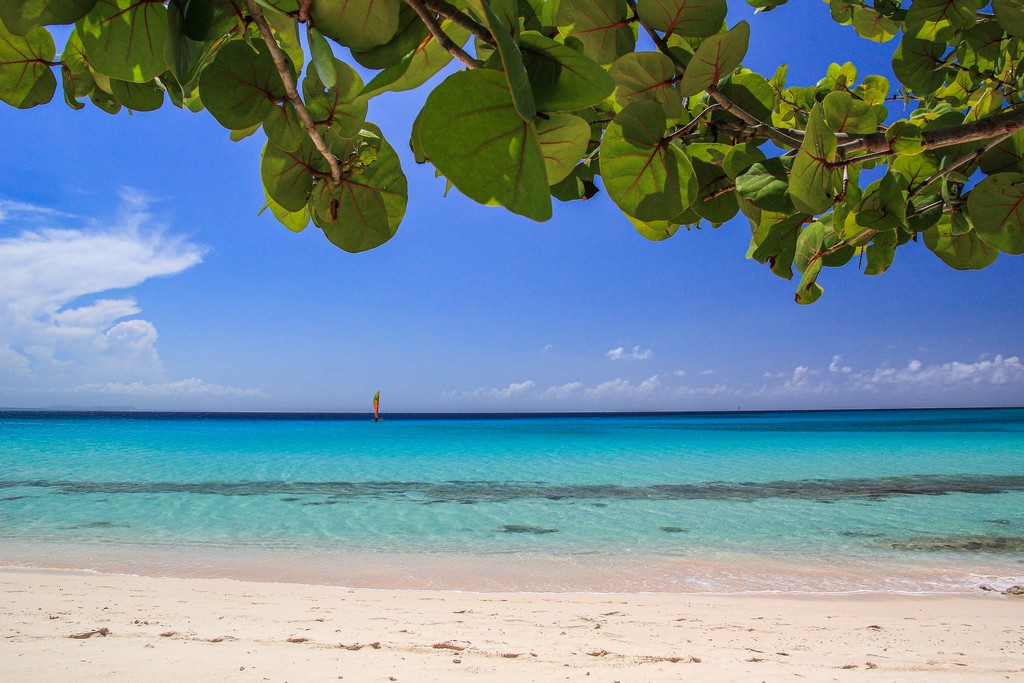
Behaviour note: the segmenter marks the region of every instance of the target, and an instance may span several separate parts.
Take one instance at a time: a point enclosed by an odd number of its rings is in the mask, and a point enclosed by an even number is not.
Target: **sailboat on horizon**
[[[380,391],[378,390],[375,394],[373,398],[373,421],[376,422],[382,421],[382,418],[380,416],[379,411]]]

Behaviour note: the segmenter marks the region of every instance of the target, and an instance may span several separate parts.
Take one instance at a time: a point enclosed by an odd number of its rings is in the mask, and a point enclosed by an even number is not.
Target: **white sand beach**
[[[1024,680],[1024,598],[982,592],[972,595],[765,595],[509,593],[355,589],[327,586],[210,579],[158,578],[46,570],[4,569],[0,571],[0,680],[9,681],[392,681],[508,680],[513,681],[715,681],[803,679],[817,681]]]

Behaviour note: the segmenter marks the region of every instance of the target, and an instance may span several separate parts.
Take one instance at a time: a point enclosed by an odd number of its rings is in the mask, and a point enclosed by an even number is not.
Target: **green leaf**
[[[229,139],[234,142],[237,142],[251,136],[261,129],[262,124],[257,124],[248,128],[240,130],[233,130],[229,132]]]
[[[266,203],[266,208],[270,208],[275,217],[280,223],[293,232],[297,233],[302,231],[308,226],[311,217],[307,208],[292,212],[282,207],[269,196],[265,191]]]
[[[917,39],[909,35],[904,35],[892,58],[893,71],[899,79],[909,90],[922,95],[934,91],[943,85],[945,78],[944,70],[938,68],[946,51],[947,47],[945,43]]]
[[[872,106],[884,105],[886,99],[889,93],[890,87],[888,79],[884,77],[876,75],[870,75],[865,77],[861,84],[853,89],[853,94],[868,104]]]
[[[866,248],[867,264],[864,271],[865,275],[878,275],[884,273],[894,261],[898,236],[895,230],[887,230],[874,236],[870,245]]]
[[[166,83],[175,106],[182,107],[182,100],[194,94],[196,80],[200,70],[210,58],[215,45],[193,40],[184,34],[184,17],[178,3],[173,2],[168,4],[168,35],[164,48],[164,57],[173,80]],[[77,29],[72,33],[77,37]]]
[[[881,43],[889,41],[899,33],[900,25],[894,20],[866,7],[854,7],[852,11],[852,21],[854,29],[858,35],[874,42]]]
[[[739,66],[747,51],[750,33],[747,21],[741,21],[726,33],[714,35],[702,41],[691,59],[679,84],[679,89],[682,95],[687,96],[695,95],[713,86]]]
[[[238,18],[239,6],[232,0],[208,0],[204,1],[186,0],[172,0],[171,5],[180,6],[183,18],[183,23],[182,27],[185,35],[192,40],[200,42],[219,38],[238,25]],[[245,5],[244,0],[240,4]]]
[[[425,39],[431,35],[429,30],[413,9],[409,5],[402,3],[399,9],[399,26],[395,34],[387,43],[364,51],[352,50],[351,53],[354,60],[363,67],[376,70],[383,69],[396,64],[412,51],[416,50]]]
[[[590,125],[583,119],[572,114],[556,113],[537,120],[535,124],[538,140],[545,164],[548,184],[553,186],[572,173],[576,165],[585,154],[590,138]]]
[[[242,41],[231,41],[221,47],[214,60],[200,75],[199,90],[204,104],[222,126],[235,130],[244,129],[263,121],[270,115],[279,101],[286,99],[286,92],[268,49],[264,44],[258,53]]]
[[[668,221],[659,221],[643,222],[626,214],[626,217],[638,233],[645,238],[651,241],[663,241],[673,236],[678,230],[680,226]]]
[[[765,160],[766,158],[764,154],[755,143],[751,142],[733,146],[727,155],[723,164],[723,168],[729,176],[735,180],[749,169],[754,164]]]
[[[164,55],[164,46],[169,34],[167,11],[163,4],[139,0],[99,0],[94,7],[77,25],[85,52],[93,69],[120,80],[140,83],[149,81],[168,70]]]
[[[984,152],[980,159],[980,167],[982,172],[987,175],[991,175],[1003,172],[1024,172],[1024,129]]]
[[[600,103],[613,93],[615,83],[607,70],[588,57],[536,32],[527,31],[520,34],[520,47],[538,110],[546,112],[575,111]]]
[[[1024,173],[1000,173],[986,178],[976,185],[969,195],[967,205],[971,220],[979,237],[990,245],[1006,253],[1013,254],[1024,254]]]
[[[311,26],[307,26],[307,37],[312,57],[312,63],[315,67],[323,85],[331,89],[335,84],[335,58],[328,42],[320,32]]]
[[[676,72],[675,66],[670,59],[661,53],[649,52],[634,52],[622,56],[613,63],[607,72],[615,82],[615,101],[623,108],[633,102],[644,101],[656,102],[664,108],[667,119],[671,121],[678,120],[682,113],[681,95],[675,85]]]
[[[893,150],[899,155],[913,156],[922,153],[926,148],[922,129],[914,123],[906,120],[899,120],[890,125],[886,130],[885,136]]]
[[[943,215],[944,206],[938,195],[916,195],[911,199],[910,206],[914,211],[908,214],[907,225],[912,232],[921,233],[935,225]]]
[[[61,69],[62,85],[65,101],[70,107],[76,110],[82,110],[85,106],[85,104],[75,99],[89,93],[95,85],[90,73],[76,74],[69,69]]]
[[[816,263],[822,266],[839,266],[848,261],[853,249],[846,247],[837,250],[837,245],[842,242],[842,237],[836,233],[830,223],[831,213],[819,220],[811,223],[801,232],[797,242],[793,266],[800,272],[804,273]],[[844,250],[848,252],[835,258],[836,254]]]
[[[564,202],[589,199],[600,192],[594,182],[594,174],[589,165],[580,163],[576,166],[566,178],[550,187],[551,194],[554,198]]]
[[[940,42],[948,42],[960,29],[972,27],[976,21],[977,6],[969,0],[914,0],[906,13],[905,33],[919,39]]]
[[[89,94],[90,101],[99,109],[111,115],[117,114],[122,108],[121,103],[111,94],[103,90],[99,87],[95,87]]]
[[[824,119],[823,106],[819,103],[814,106],[809,115],[805,138],[793,164],[790,182],[790,191],[794,204],[800,211],[815,214],[825,211],[832,205],[836,193],[835,189],[838,173],[829,166],[835,159],[837,144],[835,135],[828,127]]]
[[[127,108],[134,111],[154,111],[162,107],[165,92],[154,83],[134,83],[111,79],[112,94]]]
[[[429,35],[420,42],[413,51],[407,54],[398,62],[386,68],[366,85],[362,92],[363,97],[372,97],[387,91],[404,91],[416,88],[424,83],[450,63],[452,56],[449,52],[439,45],[433,35]],[[471,35],[468,30],[458,26],[448,19],[440,25],[442,30],[456,45],[463,46]]]
[[[490,4],[486,2],[481,2],[488,27],[497,45],[504,72],[515,108],[523,120],[529,122],[533,120],[537,111],[533,93],[518,45],[509,33],[507,29],[491,8]]]
[[[0,0],[0,20],[11,34],[25,36],[34,28],[49,25],[71,24],[87,14],[96,5],[96,0]]]
[[[551,204],[544,161],[533,124],[522,119],[516,111],[504,75],[495,71],[480,69],[452,74],[427,97],[419,121],[419,136],[423,151],[436,167],[467,197],[484,204],[501,204],[515,213],[540,221],[551,218]],[[458,130],[458,135],[452,135],[453,127]]]
[[[781,158],[774,157],[751,165],[747,171],[736,178],[736,188],[741,197],[760,209],[789,215],[796,211],[789,194],[789,180],[790,170]]]
[[[864,134],[876,132],[878,121],[872,109],[867,103],[853,98],[847,91],[835,91],[826,96],[822,103],[826,123],[831,130],[837,133]]]
[[[719,87],[722,93],[731,101],[745,111],[761,121],[769,120],[776,102],[776,94],[771,85],[763,76],[753,73],[736,73],[724,80]],[[712,114],[712,121],[722,120],[732,116],[721,111],[717,111]]]
[[[317,184],[311,199],[313,223],[322,229],[331,242],[347,252],[356,253],[375,248],[393,237],[405,213],[408,196],[407,182],[396,151],[381,137],[380,145],[372,162],[343,176],[341,184],[336,187],[326,180]],[[374,132],[379,135],[379,129],[373,128]]]
[[[609,65],[617,58],[634,50],[636,46],[637,28],[629,22],[630,14],[625,0],[561,0],[558,6],[557,19],[558,27],[569,27],[569,34],[579,40],[582,44],[584,54],[602,65]]]
[[[995,72],[999,70],[999,64],[1003,55],[1002,45],[1003,29],[998,22],[979,23],[962,33],[962,39],[956,50],[960,65],[979,72],[988,71]],[[1024,14],[1024,3],[1020,11]]]
[[[902,177],[892,173],[886,173],[880,180],[868,186],[862,197],[846,220],[844,237],[852,237],[866,228],[881,231],[894,229],[905,224],[906,218],[907,192],[901,181]]]
[[[713,223],[723,223],[735,216],[738,210],[738,203],[733,181],[723,169],[724,160],[730,149],[730,145],[720,144],[693,143],[686,147],[697,178],[699,187],[697,197],[691,207],[697,214]]]
[[[800,234],[797,240],[794,266],[802,275],[795,294],[795,301],[800,304],[810,304],[817,300],[824,291],[817,283],[817,278],[824,264],[823,259],[824,253],[828,248],[832,232],[820,222],[814,222],[807,226]]]
[[[830,64],[826,72],[826,77],[818,84],[827,86],[832,90],[848,90],[856,80],[857,72],[857,67],[850,62],[847,62],[841,65],[837,63]]]
[[[314,177],[328,176],[330,172],[327,162],[307,136],[295,151],[283,150],[270,141],[265,145],[261,161],[261,174],[266,194],[288,212],[299,212],[306,206],[314,185]]]
[[[353,50],[364,51],[386,44],[395,36],[399,27],[399,0],[313,0],[310,14],[317,29],[326,36]]]
[[[663,33],[689,37],[703,38],[716,34],[722,29],[727,13],[727,0],[638,0],[638,12],[641,20],[647,26]]]
[[[368,104],[365,98],[360,97],[363,86],[360,76],[352,67],[333,57],[333,74],[334,86],[328,88],[322,80],[320,69],[307,68],[307,73],[302,85],[303,98],[312,118],[318,123],[329,125],[333,134],[338,137],[349,138],[356,136],[363,127],[367,112]]]
[[[25,109],[49,102],[56,91],[56,79],[49,65],[55,57],[55,47],[52,36],[45,28],[33,28],[23,36],[14,35],[8,32],[5,25],[0,21],[0,100],[19,109]]]
[[[939,170],[938,162],[932,154],[924,153],[919,155],[909,156],[900,156],[891,162],[889,168],[891,172],[900,175],[904,180],[904,184],[908,189],[916,194],[931,194],[938,191],[937,181],[933,181],[928,187],[921,187],[921,185]]]
[[[797,241],[803,224],[809,217],[805,214],[787,215],[773,212],[763,212],[753,231],[749,257],[763,264],[768,263],[773,274],[788,280],[793,276],[793,264]]]
[[[263,127],[268,138],[276,145],[284,150],[295,151],[303,141],[308,134],[295,108],[291,102],[286,102],[280,105],[275,105],[264,120]]]
[[[993,11],[1000,26],[1008,33],[1018,38],[1024,39],[1024,0],[993,0],[992,5]]]
[[[999,251],[985,242],[974,232],[959,235],[953,234],[950,214],[944,213],[935,225],[922,233],[926,247],[948,265],[956,270],[980,270],[996,262]]]
[[[601,169],[606,190],[614,202],[627,214],[643,221],[671,220],[690,206],[696,198],[699,186],[692,164],[683,150],[663,138],[666,126],[664,110],[653,102],[636,102],[623,109],[607,127],[600,150]]]

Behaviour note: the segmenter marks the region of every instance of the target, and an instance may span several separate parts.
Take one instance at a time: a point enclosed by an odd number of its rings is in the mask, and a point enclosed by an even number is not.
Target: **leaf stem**
[[[434,15],[427,9],[422,0],[405,0],[406,4],[414,10],[427,27],[439,45],[470,69],[480,68],[477,61],[451,40],[441,29]]]
[[[314,145],[327,161],[331,170],[331,177],[334,185],[341,184],[341,170],[334,155],[330,152],[316,128],[311,116],[305,106],[298,93],[295,81],[291,74],[284,54],[273,35],[260,7],[255,0],[246,0],[251,15],[259,30],[268,48],[279,73],[289,99],[294,106],[308,134]]]

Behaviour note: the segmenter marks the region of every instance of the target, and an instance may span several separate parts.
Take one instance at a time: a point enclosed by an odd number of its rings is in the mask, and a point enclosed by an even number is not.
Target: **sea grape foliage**
[[[458,68],[426,95],[408,140],[417,162],[429,163],[465,196],[541,222],[552,217],[552,201],[588,200],[602,189],[642,235],[656,241],[672,236],[680,226],[720,225],[742,212],[752,228],[748,256],[781,277],[798,279],[795,300],[810,304],[823,292],[818,280],[823,267],[839,267],[855,259],[870,276],[888,270],[899,246],[922,244],[956,269],[983,269],[1003,253],[1024,254],[1024,0],[828,0],[820,12],[891,53],[896,83],[881,75],[861,75],[852,63],[832,64],[816,84],[789,84],[786,64],[766,75],[743,67],[751,29],[747,21],[730,22],[724,0],[0,0],[0,100],[22,110],[50,102],[59,87],[73,110],[91,104],[106,112],[155,110],[165,103],[195,111],[205,109],[238,140],[262,129],[267,139],[260,163],[267,205],[284,226],[299,232],[311,221],[336,245],[352,253],[373,248],[393,237],[407,208],[408,188],[398,154],[366,116],[370,98],[423,86],[455,59]],[[74,24],[59,53],[48,27]],[[788,0],[747,0],[760,11],[773,10]],[[351,63],[376,73],[366,84]]]

